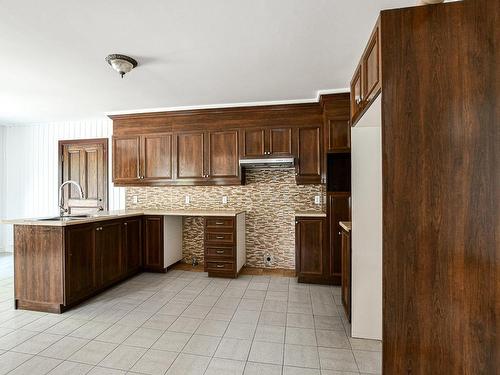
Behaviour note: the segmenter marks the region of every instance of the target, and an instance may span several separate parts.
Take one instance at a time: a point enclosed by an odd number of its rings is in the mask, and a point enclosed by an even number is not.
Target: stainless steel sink
[[[91,216],[89,215],[72,215],[70,216],[58,216],[46,218],[37,219],[37,221],[64,221],[79,220],[83,219],[88,218]]]

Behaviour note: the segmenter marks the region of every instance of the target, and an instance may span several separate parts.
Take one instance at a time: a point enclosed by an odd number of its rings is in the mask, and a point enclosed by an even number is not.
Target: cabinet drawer
[[[206,259],[211,258],[227,257],[234,258],[235,254],[234,248],[232,247],[206,247],[205,250],[205,255]]]
[[[229,244],[233,244],[234,238],[234,236],[232,232],[231,233],[227,232],[206,232],[205,237],[205,242],[208,243],[216,243]]]
[[[234,271],[234,263],[232,262],[219,261],[219,262],[212,261],[208,261],[207,264],[207,271],[225,271],[230,272]]]
[[[205,227],[208,229],[233,229],[234,227],[234,218],[230,217],[211,217],[205,219]]]

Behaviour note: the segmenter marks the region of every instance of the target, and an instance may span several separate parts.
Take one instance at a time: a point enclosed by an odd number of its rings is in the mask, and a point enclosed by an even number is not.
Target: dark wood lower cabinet
[[[144,256],[143,269],[154,272],[165,272],[166,270],[164,263],[164,239],[163,226],[164,220],[163,216],[145,216],[143,219],[144,230],[143,231],[144,235],[143,250]]]
[[[341,285],[342,269],[342,250],[341,229],[339,225],[339,221],[349,221],[350,217],[350,199],[351,193],[348,192],[344,193],[327,193],[327,200],[328,231],[329,253],[329,270],[332,284],[337,285]]]
[[[122,250],[122,221],[114,221],[112,222],[107,222],[101,225],[97,224],[95,229],[96,233],[95,250],[99,273],[98,286],[103,287],[107,286],[117,281],[127,273],[123,263]]]
[[[341,236],[342,262],[342,284],[341,288],[342,294],[342,301],[344,308],[345,312],[349,322],[351,322],[351,256],[351,240],[350,231],[342,228]]]
[[[329,254],[327,246],[327,233],[326,229],[327,221],[325,217],[296,217],[296,271],[299,282],[316,283],[329,283],[330,278],[329,273]]]
[[[142,218],[131,218],[124,221],[122,236],[123,240],[122,244],[124,249],[123,253],[124,263],[126,268],[126,272],[130,274],[136,273],[137,271],[141,269],[142,263]]]

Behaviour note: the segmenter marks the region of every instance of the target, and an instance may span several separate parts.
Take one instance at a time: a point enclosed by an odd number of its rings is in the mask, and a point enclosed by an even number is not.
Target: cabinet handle
[[[224,236],[216,236],[216,239],[224,239]]]
[[[217,250],[216,253],[219,254],[223,254],[224,252],[224,250]]]
[[[224,265],[218,264],[215,266],[218,268],[224,268]]]
[[[129,223],[124,223],[124,226],[127,226],[128,224]]]
[[[222,225],[225,223],[223,222],[217,222],[214,224],[218,225]]]

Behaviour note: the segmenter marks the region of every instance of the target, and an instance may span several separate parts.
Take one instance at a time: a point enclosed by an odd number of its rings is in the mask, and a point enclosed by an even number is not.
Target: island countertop
[[[59,227],[104,221],[129,217],[149,215],[170,216],[202,216],[206,217],[211,216],[221,217],[225,216],[230,217],[234,217],[245,212],[244,210],[207,210],[185,209],[170,210],[154,209],[146,209],[144,210],[126,210],[106,211],[91,215],[87,217],[81,217],[63,220],[53,217],[41,218],[13,219],[1,220],[0,224],[24,225],[33,226],[55,226]]]

